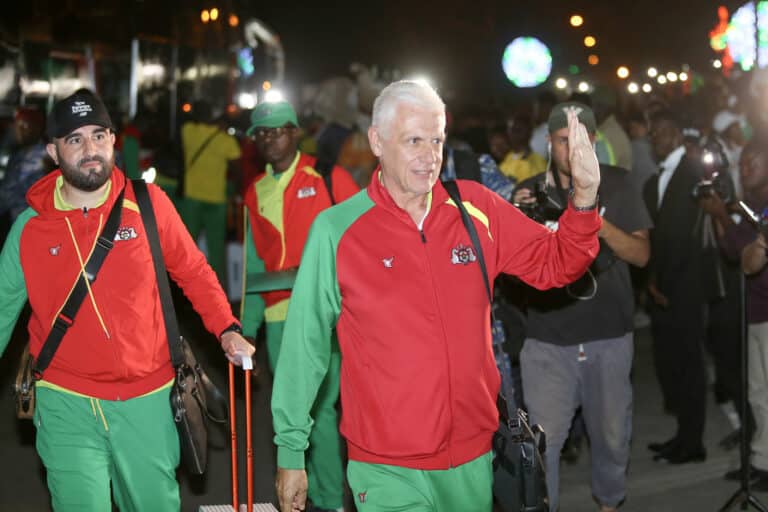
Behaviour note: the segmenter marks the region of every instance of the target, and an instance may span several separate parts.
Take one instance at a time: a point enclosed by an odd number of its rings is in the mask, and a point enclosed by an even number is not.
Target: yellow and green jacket
[[[246,221],[244,281],[248,283],[247,274],[266,271],[272,272],[298,268],[311,223],[319,213],[332,205],[331,199],[323,178],[315,169],[316,157],[298,152],[292,164],[285,172],[275,174],[269,165],[264,173],[257,176],[246,191],[244,198]],[[287,312],[289,289],[262,293],[265,308],[263,315],[267,321],[284,321]],[[345,169],[335,165],[331,172],[331,180],[335,202],[341,202],[359,191],[359,187]],[[254,335],[262,319],[257,297],[246,295],[243,300],[242,315],[243,328],[246,335]]]

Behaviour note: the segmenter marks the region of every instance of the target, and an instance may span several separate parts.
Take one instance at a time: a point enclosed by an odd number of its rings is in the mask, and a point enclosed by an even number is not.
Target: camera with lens
[[[735,196],[732,183],[728,174],[729,163],[728,158],[721,144],[716,139],[710,139],[703,145],[701,155],[702,179],[696,183],[691,193],[694,199],[706,198],[715,194],[719,196],[725,203],[729,203],[733,201]]]
[[[710,179],[703,179],[696,183],[691,193],[694,199],[706,198],[716,193],[726,204],[733,200],[732,187],[727,179],[720,174],[712,176]]]
[[[558,207],[556,203],[550,200],[547,189],[547,185],[545,181],[536,181],[534,186],[533,195],[535,202],[527,203],[515,203],[515,206],[519,209],[527,216],[536,222],[542,224],[546,224],[549,222],[557,221],[562,214],[564,210]]]

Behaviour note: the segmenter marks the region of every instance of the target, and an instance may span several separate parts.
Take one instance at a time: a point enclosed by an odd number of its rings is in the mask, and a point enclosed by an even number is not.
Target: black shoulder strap
[[[142,179],[132,180],[136,199],[138,204],[152,255],[168,342],[171,361],[175,369],[180,372],[179,367],[183,366],[186,360],[184,352],[186,346],[189,351],[188,343],[182,341],[179,331],[166,268],[161,249],[156,219],[149,195],[146,183]],[[202,409],[210,420],[219,423],[227,423],[227,409],[225,397],[211,381],[207,375],[197,364],[197,376],[202,380],[201,384],[205,392]],[[216,409],[216,413],[211,413],[212,409]]]
[[[457,179],[463,179],[470,180],[482,183],[482,174],[477,155],[471,152],[463,150],[458,150],[454,149],[453,152],[454,167]]]
[[[143,179],[131,180],[143,222],[145,231],[150,248],[154,265],[165,326],[168,340],[171,361],[175,369],[184,362],[183,350],[173,303],[166,269],[160,243],[156,219],[146,184]]]
[[[456,205],[461,215],[462,221],[468,233],[475,250],[482,274],[488,298],[492,308],[493,300],[491,293],[488,274],[478,234],[469,214],[463,204],[456,181],[449,180],[442,183],[444,187]]]
[[[482,248],[476,229],[466,208],[463,204],[457,184],[455,180],[449,180],[442,183],[444,187],[456,205],[461,215],[462,221],[469,235],[471,241],[476,253],[477,258],[483,277],[483,279],[490,305],[492,328],[496,328],[497,323],[493,310],[493,299],[490,287],[490,282]],[[500,396],[500,400],[504,404],[499,406],[500,411],[504,414],[508,415],[508,418],[515,418],[515,413],[517,409],[515,401],[512,383],[508,381],[508,377],[502,372],[500,372],[502,380],[502,389],[507,389],[510,391]],[[493,344],[494,355],[498,356],[503,347]]]
[[[333,192],[332,176],[333,168],[335,165],[335,160],[319,155],[314,166],[316,171],[323,177],[323,180],[331,201],[332,206],[336,204],[335,198]]]
[[[43,373],[50,363],[62,340],[67,330],[74,322],[75,317],[82,303],[88,292],[88,286],[93,284],[102,265],[107,255],[113,246],[114,240],[121,218],[123,198],[125,188],[123,188],[116,199],[112,207],[92,253],[85,265],[85,273],[80,272],[78,279],[70,295],[54,322],[53,326],[38,355],[33,369],[33,373],[36,379],[40,379]],[[87,275],[88,283],[84,280]]]

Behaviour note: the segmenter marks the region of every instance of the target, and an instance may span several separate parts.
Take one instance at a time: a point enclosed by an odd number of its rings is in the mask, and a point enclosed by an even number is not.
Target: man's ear
[[[373,153],[377,157],[381,157],[382,150],[381,145],[381,136],[379,132],[375,126],[371,126],[368,130],[368,136],[369,144]]]
[[[48,154],[57,166],[59,164],[57,156],[56,148],[55,144],[49,142],[46,146],[46,150]]]

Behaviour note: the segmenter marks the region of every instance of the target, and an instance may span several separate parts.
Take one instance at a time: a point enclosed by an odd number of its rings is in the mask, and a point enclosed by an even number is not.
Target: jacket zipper
[[[119,353],[117,343],[109,343],[112,341],[110,337],[105,337],[105,340],[110,347],[114,362],[114,369],[120,376],[123,380],[127,375],[127,371],[124,365],[120,364],[121,359]],[[82,208],[83,217],[87,219],[89,218],[89,210],[86,206]],[[88,221],[87,224],[87,235],[89,235],[92,228],[92,222]],[[105,324],[109,321],[106,315],[104,319]],[[100,232],[95,232],[96,237],[100,236]],[[122,399],[117,395],[116,400],[120,401]]]
[[[426,238],[422,227],[419,231],[424,248],[430,278],[432,282],[431,288],[433,292],[435,305],[437,309],[437,313],[443,335],[442,337],[443,341],[445,361],[448,383],[448,408],[450,417],[449,422],[448,443],[447,450],[449,463],[449,467],[453,468],[452,438],[454,421],[453,404],[453,396],[451,378],[452,373],[446,332],[439,300],[434,283],[435,279],[434,274],[426,248]]]

